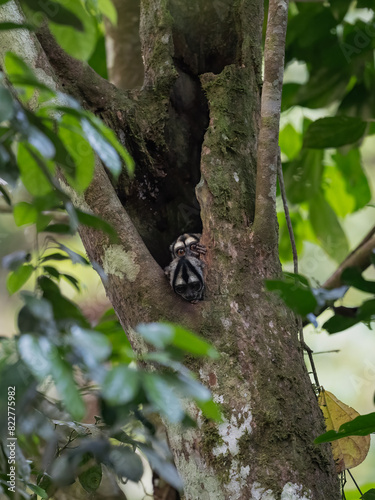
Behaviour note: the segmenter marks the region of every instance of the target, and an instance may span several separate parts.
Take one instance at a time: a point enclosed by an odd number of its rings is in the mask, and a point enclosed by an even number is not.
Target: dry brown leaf
[[[342,438],[335,441],[331,442],[333,455],[336,465],[336,469],[338,473],[358,466],[366,457],[368,453],[370,445],[370,435],[366,436],[351,436]],[[327,431],[333,430],[338,431],[341,425],[356,418],[359,414],[357,411],[340,401],[331,393],[322,389],[318,399],[318,402],[324,416]]]

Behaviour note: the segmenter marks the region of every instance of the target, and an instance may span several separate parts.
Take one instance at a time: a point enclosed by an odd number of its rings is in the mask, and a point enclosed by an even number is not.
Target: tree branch
[[[140,14],[140,0],[113,0],[117,13],[118,20],[116,25],[113,25],[105,18],[106,36],[106,43],[107,63],[109,78],[118,88],[125,89],[131,89],[142,85],[144,77],[144,71],[141,54],[139,30]]]
[[[349,267],[359,267],[363,271],[371,265],[371,256],[375,248],[375,225],[353,251],[349,254],[332,275],[322,286],[322,288],[329,289],[337,288],[343,285],[341,281],[341,276],[344,270]]]
[[[288,13],[288,0],[270,0],[264,53],[264,79],[261,103],[261,121],[258,146],[256,190],[256,197],[254,231],[260,241],[270,248],[277,246],[276,190],[277,174],[278,140],[285,52],[285,42]]]
[[[124,112],[133,106],[134,103],[128,92],[119,89],[114,85],[99,75],[87,64],[81,62],[67,54],[58,44],[50,32],[46,23],[38,31],[36,35],[48,59],[48,63],[52,66],[54,73],[58,78],[63,91],[67,91],[71,95],[77,99],[87,108],[94,112],[98,112],[109,109],[118,109]],[[41,64],[45,67],[45,62]]]
[[[340,287],[340,286],[344,285],[341,280],[341,276],[344,270],[349,267],[358,267],[363,271],[371,265],[371,257],[375,249],[375,225],[358,245],[345,259],[339,266],[335,272],[331,275],[321,287],[328,290]],[[342,315],[347,316],[353,315],[355,312],[351,308],[339,307],[334,309]],[[330,306],[322,306],[316,314],[317,317],[324,312]],[[311,322],[305,320],[302,325],[305,326]]]
[[[120,240],[116,245],[111,243],[108,236],[97,230],[84,226],[80,226],[80,235],[91,261],[99,263],[105,269],[108,279],[103,281],[107,293],[119,316],[120,322],[135,342],[137,338],[128,327],[133,326],[140,321],[153,321],[163,319],[182,322],[193,327],[201,308],[176,297],[168,283],[163,271],[150,254],[120,201],[101,163],[97,158],[94,179],[84,195],[80,195],[70,188],[60,173],[59,178],[69,193],[75,206],[99,215],[113,226]],[[23,40],[28,48],[28,60],[33,67],[39,67],[38,76],[41,81],[58,90],[67,90],[60,86],[60,82],[50,64],[49,59],[40,46],[37,37],[32,33],[26,31]],[[7,50],[12,50],[22,57],[22,45],[14,47],[12,37],[3,32],[1,36],[1,50],[0,54],[4,55]],[[91,72],[82,65],[77,74],[76,92],[80,92],[85,79]],[[8,7],[12,17],[16,16],[23,22],[23,16],[14,2],[10,2],[0,8]],[[55,62],[64,56],[64,63],[78,65],[79,63],[66,55],[56,54],[51,56]],[[90,91],[91,101],[95,103],[96,95],[94,86],[88,82]],[[46,33],[44,40],[50,50],[54,46]],[[63,80],[74,86],[70,76],[62,75]],[[113,85],[107,82],[108,88],[115,89],[115,95],[120,95]],[[62,51],[57,46],[55,51]],[[68,70],[65,66],[63,74]],[[97,78],[97,82],[103,79]]]

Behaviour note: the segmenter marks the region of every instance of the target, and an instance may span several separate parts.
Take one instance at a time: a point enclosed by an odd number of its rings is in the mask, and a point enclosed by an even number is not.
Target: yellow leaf
[[[338,473],[355,467],[362,463],[368,454],[370,443],[370,435],[366,436],[350,436],[339,439],[331,443],[333,455],[336,465],[336,469]],[[331,393],[323,389],[319,395],[318,402],[324,416],[327,431],[333,430],[337,431],[343,423],[349,422],[360,415],[357,411],[340,401]]]

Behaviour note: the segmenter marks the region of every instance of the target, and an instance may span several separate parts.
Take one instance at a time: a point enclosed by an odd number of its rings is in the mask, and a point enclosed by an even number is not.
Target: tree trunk
[[[106,43],[107,65],[110,81],[119,88],[124,89],[132,89],[137,87],[141,87],[144,77],[139,34],[140,8],[140,0],[113,0],[113,3],[116,8],[118,17],[117,24],[113,25],[107,20],[105,20],[106,34]]]
[[[299,342],[295,316],[282,304],[264,291],[264,279],[280,275],[275,214],[272,210],[257,215],[258,232],[254,232],[257,150],[260,120],[263,2],[259,0],[232,1],[228,0],[142,0],[140,29],[146,81],[142,90],[127,92],[117,90],[85,67],[63,54],[46,31],[37,35],[48,59],[37,62],[50,75],[49,63],[66,91],[81,99],[85,106],[100,115],[130,150],[136,162],[135,180],[131,181],[124,176],[116,193],[102,165],[98,164],[94,180],[84,196],[75,198],[76,203],[108,220],[119,232],[120,242],[113,246],[105,236],[90,228],[82,227],[80,233],[89,257],[102,265],[108,276],[104,287],[135,350],[144,348],[133,328],[140,321],[170,320],[184,324],[212,342],[221,355],[219,360],[189,361],[188,365],[211,390],[222,408],[223,422],[218,424],[208,421],[195,411],[199,427],[187,430],[173,427],[168,428],[169,439],[177,467],[185,483],[185,498],[191,500],[299,499],[330,500],[340,499],[338,483],[329,446],[315,446],[312,440],[324,430],[324,423],[304,362]],[[168,245],[180,232],[203,230],[203,243],[207,246],[206,271],[207,296],[203,302],[192,306],[172,293],[161,267],[169,263]],[[270,238],[263,238],[262,231],[270,231]]]

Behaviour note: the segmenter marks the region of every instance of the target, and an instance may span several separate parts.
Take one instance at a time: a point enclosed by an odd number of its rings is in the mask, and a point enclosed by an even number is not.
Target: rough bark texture
[[[262,242],[271,248],[277,246],[277,232],[275,228],[277,224],[276,215],[276,199],[277,165],[279,153],[278,141],[284,66],[285,50],[285,43],[288,14],[288,0],[271,1],[268,8],[268,17],[264,53],[264,79],[261,103],[261,120],[257,161],[256,200],[256,215],[254,223],[254,232]]]
[[[142,59],[139,33],[140,13],[140,0],[112,0],[117,10],[118,20],[117,25],[112,25],[107,19],[105,24],[106,28],[106,43],[107,65],[109,77],[110,81],[119,88],[124,89],[131,89],[142,86],[144,77],[144,73]]]
[[[60,84],[106,121],[130,150],[136,161],[136,177],[132,182],[124,176],[116,192],[102,166],[98,164],[94,181],[83,197],[75,197],[76,204],[99,214],[118,230],[120,241],[114,244],[99,232],[82,226],[80,233],[89,257],[102,265],[108,276],[106,291],[135,349],[144,349],[132,328],[140,321],[172,320],[190,327],[214,344],[221,354],[220,360],[211,361],[190,361],[190,366],[210,388],[222,408],[224,421],[218,425],[205,420],[197,413],[199,428],[187,431],[176,428],[169,428],[169,439],[178,469],[185,482],[185,498],[191,500],[251,499],[334,500],[341,498],[329,446],[314,446],[313,440],[324,428],[323,420],[308,376],[299,344],[295,317],[276,299],[264,291],[264,279],[281,273],[277,249],[276,226],[263,214],[256,214],[264,228],[269,221],[275,234],[266,242],[254,230],[257,144],[260,124],[262,2],[258,0],[195,0],[143,0],[141,8],[141,39],[145,70],[145,84],[141,91],[121,92],[85,67],[60,53],[48,33],[38,35],[44,51],[35,65],[49,76],[54,71]],[[168,260],[168,245],[181,231],[201,229],[206,246],[207,299],[196,305],[188,304],[172,293],[161,268]]]

